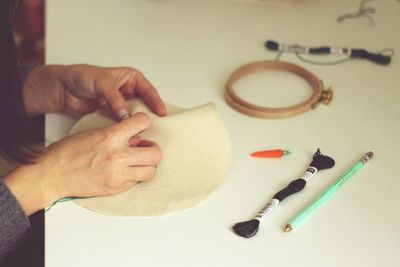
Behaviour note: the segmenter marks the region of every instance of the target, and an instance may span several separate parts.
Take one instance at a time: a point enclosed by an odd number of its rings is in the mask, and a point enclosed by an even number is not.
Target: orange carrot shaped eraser
[[[267,150],[254,152],[250,154],[252,157],[263,158],[280,158],[286,155],[289,155],[291,152],[287,149],[281,150],[283,149],[274,149],[272,150]]]

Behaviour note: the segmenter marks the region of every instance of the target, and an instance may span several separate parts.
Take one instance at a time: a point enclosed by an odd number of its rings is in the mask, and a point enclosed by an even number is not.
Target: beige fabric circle
[[[76,203],[97,213],[114,216],[155,216],[179,211],[193,207],[206,198],[222,183],[231,163],[231,146],[228,133],[213,104],[209,103],[198,107],[186,110],[167,104],[167,117],[158,117],[154,114],[139,100],[135,99],[129,102],[132,113],[141,112],[147,113],[152,119],[152,126],[141,134],[142,139],[152,140],[159,144],[163,152],[162,162],[157,166],[156,176],[150,181],[140,183],[128,190],[118,195],[75,200]],[[104,110],[100,110],[82,117],[73,127],[70,134],[78,133],[83,131],[103,127],[115,123],[110,114]]]

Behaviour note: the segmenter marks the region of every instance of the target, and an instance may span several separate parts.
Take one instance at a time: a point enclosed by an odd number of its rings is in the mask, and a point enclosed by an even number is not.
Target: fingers
[[[124,176],[123,178],[125,182],[125,184],[128,183],[133,183],[148,181],[152,179],[155,176],[156,172],[156,167],[154,166],[141,166],[137,167],[132,167],[126,170],[123,175]]]
[[[141,137],[138,135],[134,136],[129,139],[129,145],[130,147],[134,147],[138,146],[138,145],[141,141]]]
[[[154,166],[158,164],[162,159],[162,153],[160,148],[156,143],[148,141],[151,146],[140,147],[126,148],[124,151],[124,157],[123,161],[130,166]]]
[[[100,85],[99,83],[99,89],[101,93],[101,94],[107,103],[110,109],[119,122],[129,116],[129,110],[126,102],[124,98],[121,94],[121,93],[116,86],[113,80],[109,79],[105,79]]]
[[[129,82],[126,86],[128,87],[128,92],[136,91],[137,96],[141,97],[144,101],[150,108],[153,112],[160,116],[166,116],[166,108],[157,91],[154,87],[145,77],[142,73],[138,72],[134,74],[136,75],[132,75]]]
[[[139,147],[153,147],[151,146],[155,147],[154,146],[158,147],[158,144],[152,141],[146,140],[140,140],[140,142],[136,145]]]
[[[157,143],[147,140],[141,140],[141,138],[138,134],[148,128],[151,123],[150,119],[145,113],[136,113],[136,114],[120,122],[105,129],[107,135],[111,136],[114,141],[121,142],[118,140],[128,140],[128,146],[120,150],[115,157],[121,160],[121,162],[127,166],[137,166],[156,165],[161,161],[162,157],[161,149]]]
[[[119,179],[118,185],[114,184],[108,186],[111,191],[112,192],[108,191],[106,195],[119,193],[125,191],[134,186],[140,182],[143,182],[151,180],[155,176],[156,172],[156,167],[154,166],[141,166],[139,167],[135,167],[127,168],[123,173]]]
[[[166,116],[166,108],[157,91],[151,83],[146,79],[142,73],[134,69],[128,68],[112,68],[112,78],[108,79],[104,79],[98,84],[97,89],[99,93],[105,100],[115,116],[119,121],[128,116],[129,110],[125,99],[130,99],[136,96],[140,97],[154,113],[160,116]]]
[[[108,187],[113,188],[120,192],[128,189],[133,186],[138,182],[151,180],[155,176],[156,172],[156,165],[160,162],[161,158],[161,151],[158,145],[153,142],[149,142],[146,144],[153,144],[150,146],[142,147],[128,148],[123,152],[124,158],[119,158],[119,163],[120,165],[118,173],[120,174],[114,177],[116,178],[108,182]]]
[[[116,179],[108,181],[106,185],[107,190],[100,190],[100,193],[96,193],[99,195],[111,195],[123,192],[136,185],[137,183],[151,180],[155,176],[156,172],[156,166],[138,166],[134,167],[125,168]]]
[[[131,140],[132,136],[134,136],[150,127],[151,123],[150,119],[146,114],[142,113],[137,113],[132,116],[124,120],[109,127],[108,129],[111,135],[115,135],[119,137],[119,138]],[[134,141],[135,142],[139,140]]]
[[[132,136],[129,141],[129,146],[132,147],[143,147],[158,146],[155,142],[147,140],[142,140],[140,136],[141,135],[135,135],[137,136]]]

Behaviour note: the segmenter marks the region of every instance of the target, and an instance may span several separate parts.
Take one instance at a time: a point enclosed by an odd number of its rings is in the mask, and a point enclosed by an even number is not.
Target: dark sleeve
[[[0,179],[0,261],[5,257],[7,253],[17,245],[27,236],[30,231],[30,224],[22,208],[16,199],[9,190]]]

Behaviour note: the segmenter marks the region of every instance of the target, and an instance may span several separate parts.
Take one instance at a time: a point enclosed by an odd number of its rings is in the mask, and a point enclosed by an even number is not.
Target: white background
[[[391,47],[400,54],[400,3],[393,0],[372,1],[368,5],[377,8],[374,27],[364,18],[338,24],[335,17],[358,9],[359,0],[299,0],[289,9],[219,0],[194,1],[190,0],[47,0],[46,62],[63,64],[85,63],[109,66],[127,65],[139,68],[154,83],[165,101],[186,108],[209,102],[215,103],[229,131],[233,146],[233,164],[224,184],[208,199],[196,208],[169,216],[149,218],[115,218],[95,214],[71,202],[56,205],[46,215],[46,266],[331,266],[399,266],[400,232],[398,227],[400,195],[399,163],[400,67],[397,54],[391,65],[384,67],[365,61],[356,61],[334,66],[317,66],[301,62],[292,55],[284,55],[282,59],[302,66],[319,76],[327,86],[333,86],[334,96],[331,106],[323,106],[299,116],[280,120],[266,120],[249,117],[236,112],[225,103],[223,96],[224,84],[233,70],[248,62],[275,58],[276,54],[265,49],[263,45],[266,39],[315,46],[329,45],[365,48],[373,52]],[[336,167],[317,173],[302,192],[283,201],[262,224],[256,237],[246,239],[236,236],[230,228],[234,223],[251,218],[273,195],[290,181],[302,175],[317,147],[336,160]],[[294,232],[284,234],[283,229],[288,221],[369,150],[375,151],[375,158]],[[300,82],[298,92],[292,76],[272,76],[267,74],[241,83],[239,91],[245,95],[245,84],[258,86],[261,90],[249,90],[247,97],[292,103],[307,97],[306,83]],[[57,114],[48,114],[46,120],[46,138],[49,143],[64,137],[76,119]],[[259,160],[247,156],[253,150],[289,147],[293,154],[283,159]],[[316,60],[334,60],[334,57],[320,57]],[[281,95],[275,86],[282,86]]]

